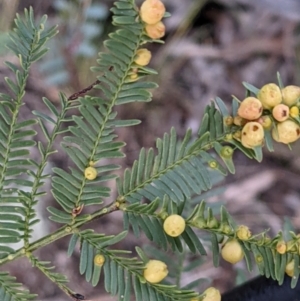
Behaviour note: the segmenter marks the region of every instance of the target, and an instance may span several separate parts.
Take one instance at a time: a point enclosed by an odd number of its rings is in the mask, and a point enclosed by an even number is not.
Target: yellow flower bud
[[[251,237],[251,233],[250,229],[246,226],[244,225],[240,225],[237,230],[236,232],[237,236],[240,240],[246,241],[247,240]]]
[[[238,126],[242,126],[245,125],[246,121],[246,120],[242,118],[243,117],[237,115],[237,116],[234,117],[233,123]]]
[[[148,282],[153,283],[158,283],[162,281],[168,274],[168,271],[167,266],[164,262],[157,260],[150,260],[146,265],[143,273],[144,277]]]
[[[227,126],[231,126],[232,125],[234,120],[232,116],[228,116],[224,117],[224,124]]]
[[[151,53],[148,49],[144,48],[140,48],[142,49],[138,49],[136,53],[136,57],[134,61],[137,65],[144,66],[148,65],[150,61],[151,57]]]
[[[261,116],[258,121],[263,127],[266,131],[267,130],[271,129],[272,124],[272,120],[270,116],[266,115],[265,116]]]
[[[203,301],[221,301],[221,295],[219,290],[213,287],[210,287],[204,291],[203,294],[205,295],[204,299],[201,300]]]
[[[290,116],[294,118],[299,117],[299,108],[296,106],[292,106],[289,110],[289,112]]]
[[[239,130],[233,133],[233,138],[239,141],[241,140],[241,138],[242,132]]]
[[[145,0],[142,4],[140,10],[140,16],[142,20],[143,21],[148,24],[154,24],[160,22],[163,17],[165,13],[165,7],[163,3],[159,0]]]
[[[283,103],[289,106],[291,106],[295,104],[300,97],[300,87],[292,85],[288,86],[287,86],[284,88],[282,90]]]
[[[94,260],[94,264],[101,267],[101,265],[102,267],[105,261],[105,257],[103,255],[99,254],[97,254],[96,256],[95,254]]]
[[[264,132],[263,128],[261,124],[257,122],[249,122],[243,127],[242,131],[241,140],[242,145],[246,147],[247,148],[253,148],[253,147],[262,145],[264,137]]]
[[[86,179],[90,180],[94,180],[97,176],[97,170],[93,167],[90,166],[86,168],[84,172],[84,175]]]
[[[263,108],[268,109],[270,109],[274,107],[282,102],[282,96],[280,88],[275,84],[274,83],[270,83],[263,86],[258,93],[257,97],[261,102],[263,106]]]
[[[228,159],[232,158],[234,151],[234,149],[232,147],[228,146],[223,146],[220,151],[220,154],[221,158]]]
[[[288,276],[292,277],[294,276],[294,272],[295,264],[294,260],[291,261],[286,265],[285,272]]]
[[[280,142],[286,144],[294,142],[300,137],[300,127],[298,124],[291,120],[287,120],[285,121],[277,124],[277,130],[275,129],[272,130],[272,137],[273,137],[275,141]]]
[[[273,108],[272,113],[273,116],[277,121],[282,122],[289,118],[289,107],[287,105],[283,104],[278,104]]]
[[[146,32],[149,37],[153,39],[158,39],[162,38],[165,34],[165,24],[164,26],[163,22],[159,21],[158,23],[152,24],[146,24],[145,29]]]
[[[285,254],[287,250],[287,245],[285,241],[281,240],[280,242],[279,240],[276,246],[276,251],[280,254]]]
[[[262,103],[257,98],[253,97],[246,97],[241,103],[238,109],[238,115],[243,118],[247,120],[254,120],[260,117],[262,113],[263,109]]]
[[[185,229],[186,223],[184,219],[179,215],[175,214],[168,216],[164,221],[163,227],[166,234],[172,237],[177,237],[183,233]]]
[[[228,262],[234,264],[242,260],[244,256],[244,254],[241,246],[239,242],[235,239],[229,239],[222,248],[221,253],[223,259]]]

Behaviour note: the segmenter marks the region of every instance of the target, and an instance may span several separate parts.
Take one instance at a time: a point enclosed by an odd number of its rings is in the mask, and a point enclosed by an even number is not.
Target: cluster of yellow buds
[[[241,132],[239,129],[233,136],[234,138],[240,140],[243,146],[247,148],[252,148],[263,145],[265,135],[265,131],[272,130],[272,136],[275,141],[286,144],[294,142],[300,137],[299,114],[300,87],[291,85],[281,89],[275,83],[270,83],[263,86],[259,91],[255,97],[247,97],[241,102],[236,115],[233,119],[233,124],[239,127],[242,127]]]
[[[145,24],[145,31],[148,36],[153,39],[159,39],[163,37],[165,33],[165,27],[162,21],[161,21],[165,13],[165,7],[161,0],[145,0],[142,4],[140,8],[140,16],[142,20]]]
[[[143,22],[146,35],[152,39],[156,40],[162,38],[165,33],[165,27],[161,20],[164,16],[166,10],[164,4],[159,0],[145,0],[142,4],[139,11],[140,17]],[[145,48],[141,48],[137,50],[134,62],[137,65],[130,69],[128,76],[130,83],[139,79],[139,68],[144,67],[148,65],[152,57],[151,52]]]

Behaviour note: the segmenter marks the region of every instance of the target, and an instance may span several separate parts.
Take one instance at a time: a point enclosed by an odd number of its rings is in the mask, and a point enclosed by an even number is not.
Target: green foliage
[[[195,196],[207,192],[206,196],[217,192],[212,190],[216,173],[223,176],[236,171],[231,155],[235,149],[239,149],[250,158],[262,161],[262,147],[250,149],[231,137],[240,127],[227,123],[231,116],[235,116],[240,102],[234,98],[231,113],[220,98],[207,106],[196,136],[188,128],[183,139],[179,139],[174,128],[156,141],[156,149],[142,149],[132,167],[125,170],[121,178],[117,173],[119,165],[111,163],[113,159],[125,157],[122,148],[126,143],[117,139],[116,128],[136,125],[140,123],[138,119],[124,120],[117,119],[117,106],[135,102],[149,102],[152,96],[150,90],[157,87],[155,83],[139,79],[157,72],[151,68],[137,65],[135,61],[137,50],[146,43],[152,41],[146,35],[135,4],[133,0],[123,0],[115,3],[113,11],[113,25],[118,27],[104,44],[108,51],[99,53],[98,64],[91,69],[97,73],[97,80],[90,86],[68,97],[60,93],[60,108],[55,107],[49,99],[43,97],[46,113],[33,110],[33,116],[23,121],[19,115],[31,64],[42,57],[48,50],[43,46],[56,32],[55,27],[45,30],[46,17],[35,23],[32,9],[25,10],[24,17],[17,16],[9,47],[19,58],[20,66],[7,62],[7,66],[15,74],[15,79],[5,78],[11,94],[0,94],[0,243],[0,265],[24,256],[70,297],[79,296],[67,286],[66,276],[51,271],[55,268],[50,262],[40,260],[31,253],[65,236],[71,236],[68,251],[70,257],[79,245],[80,251],[79,273],[94,286],[98,285],[102,272],[105,289],[120,300],[128,301],[133,291],[137,300],[187,300],[204,297],[194,291],[200,280],[181,288],[178,276],[175,281],[170,277],[162,283],[154,284],[144,279],[143,272],[149,258],[139,247],[135,248],[139,257],[132,257],[131,251],[112,249],[114,245],[125,239],[131,227],[137,238],[142,231],[149,240],[162,250],[174,253],[181,258],[179,272],[190,270],[202,261],[202,257],[197,257],[189,266],[184,266],[185,254],[206,255],[204,237],[199,238],[198,230],[208,232],[210,245],[207,252],[212,252],[214,265],[219,266],[220,244],[227,238],[236,238],[237,226],[225,207],[221,207],[219,213]],[[277,243],[283,239],[281,232],[274,239],[267,239],[264,232],[245,240],[237,239],[243,248],[248,268],[252,269],[253,262],[250,255],[254,254],[254,261],[261,273],[282,283],[286,264],[293,259],[296,266],[291,284],[295,286],[299,276],[299,237],[292,232],[290,239],[291,248],[282,254],[276,251]],[[39,222],[36,216],[36,206],[46,191],[44,185],[47,178],[51,178],[52,194],[57,206],[47,208],[50,214],[49,219],[61,225],[59,229],[35,242],[30,242],[34,224]],[[117,210],[123,213],[125,230],[113,236],[95,232],[91,229],[80,227]],[[6,272],[0,272],[0,300],[24,301],[33,299],[34,295],[25,290]],[[51,174],[45,174],[45,168],[50,156],[57,151],[53,144],[59,136],[63,136],[61,147],[73,164],[67,171],[54,166]],[[164,219],[171,214],[179,214],[185,218],[186,228],[179,237],[170,237],[163,230]],[[116,181],[118,196],[111,204],[102,205],[113,193],[108,183],[111,179]],[[33,126],[38,126],[44,137],[43,141],[35,141]],[[90,167],[95,168],[97,174],[95,179],[88,178],[84,172]],[[40,157],[34,161],[30,156],[31,147],[37,147]],[[257,89],[246,83],[247,95],[257,94]],[[167,260],[161,252],[151,252],[151,256]],[[272,140],[270,135],[266,138],[268,150],[272,150]],[[105,261],[100,264],[94,259],[101,254]],[[84,95],[93,88],[98,96]],[[92,205],[98,205],[90,208],[89,213],[83,213],[85,208]],[[13,244],[22,242],[22,248],[16,249]]]

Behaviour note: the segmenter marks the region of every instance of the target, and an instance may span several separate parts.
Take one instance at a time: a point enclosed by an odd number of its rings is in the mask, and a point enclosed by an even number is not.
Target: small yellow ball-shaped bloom
[[[140,10],[140,16],[142,20],[143,21],[148,24],[155,24],[159,22],[163,17],[165,13],[165,7],[163,3],[159,0],[145,0],[142,4]]]
[[[265,130],[270,130],[273,122],[270,116],[266,115],[265,116],[261,116],[258,120],[258,122],[262,125]]]
[[[242,132],[239,130],[233,133],[233,138],[239,141],[241,140]]]
[[[263,108],[268,109],[270,109],[274,107],[282,102],[282,96],[280,88],[275,84],[274,83],[270,83],[265,85],[259,90],[257,97],[261,102],[263,106]]]
[[[257,98],[253,97],[246,97],[241,103],[238,109],[238,115],[243,118],[247,120],[254,120],[258,118],[262,115],[263,107],[261,102]]]
[[[158,283],[162,281],[168,274],[168,271],[167,266],[164,262],[157,260],[150,260],[146,265],[143,273],[144,277],[148,282],[153,283]]]
[[[293,259],[292,261],[291,261],[286,265],[285,272],[288,276],[293,277],[294,275],[295,263]]]
[[[142,48],[137,50],[136,57],[134,61],[137,65],[144,66],[148,65],[150,61],[151,57],[151,53],[148,49],[144,48]]]
[[[233,124],[234,120],[232,116],[228,116],[224,117],[224,124],[227,126],[231,126]]]
[[[240,240],[246,241],[247,240],[251,237],[251,233],[250,229],[246,226],[244,225],[240,225],[237,230],[236,232],[237,236]]]
[[[287,245],[285,241],[281,240],[279,241],[278,242],[276,246],[276,251],[280,254],[285,254],[287,250]]]
[[[291,120],[287,120],[285,121],[277,124],[277,130],[274,128],[272,131],[272,137],[273,137],[275,141],[287,144],[294,142],[300,137],[300,126],[295,122]]]
[[[236,239],[229,239],[222,248],[221,253],[223,259],[228,262],[234,264],[242,260],[244,256],[244,253],[240,244]]]
[[[263,128],[261,124],[257,122],[249,122],[243,127],[242,131],[241,140],[242,145],[246,147],[247,148],[251,148],[262,145],[264,138],[264,132]]]
[[[99,254],[97,254],[96,256],[95,254],[94,260],[94,264],[101,267],[105,262],[105,257],[103,255]]]
[[[89,180],[94,180],[97,176],[97,170],[93,167],[90,166],[86,168],[84,172],[85,178]]]
[[[233,123],[238,126],[242,126],[245,125],[246,121],[245,119],[238,115],[236,116],[234,116]]]
[[[292,106],[289,110],[289,115],[294,118],[299,117],[299,108],[296,106]]]
[[[289,106],[291,106],[295,104],[300,97],[300,87],[292,85],[288,86],[287,86],[284,88],[282,90],[283,103]]]
[[[158,23],[152,24],[146,24],[145,29],[146,32],[149,37],[153,39],[158,39],[162,38],[165,34],[165,24],[164,26],[163,22],[159,21]]]
[[[177,237],[183,233],[185,229],[186,223],[184,219],[179,215],[175,214],[168,216],[165,220],[164,219],[163,228],[166,234],[172,237]]]
[[[278,104],[273,108],[272,113],[273,116],[277,121],[282,122],[288,119],[289,115],[289,107],[287,105],[283,104]]]
[[[228,159],[232,158],[234,151],[234,149],[232,147],[228,146],[223,146],[220,151],[220,154],[221,158]]]
[[[221,301],[221,295],[219,290],[213,287],[210,287],[204,291],[203,294],[205,295],[204,299],[201,300],[203,301]]]

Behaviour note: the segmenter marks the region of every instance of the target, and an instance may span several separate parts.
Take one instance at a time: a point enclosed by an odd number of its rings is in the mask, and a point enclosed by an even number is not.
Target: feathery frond
[[[11,276],[6,272],[1,271],[0,274],[0,298],[1,300],[14,301],[26,301],[35,299],[37,295],[36,294],[32,294],[27,290],[23,288],[22,288],[21,284],[16,282],[16,278]]]
[[[143,231],[149,240],[155,242],[157,245],[165,250],[170,246],[173,251],[177,251],[182,252],[184,247],[183,246],[183,242],[188,246],[192,253],[196,253],[198,252],[202,255],[206,255],[206,252],[201,242],[197,236],[194,232],[191,227],[187,226],[184,232],[178,237],[171,237],[166,234],[163,229],[163,220],[161,216],[161,212],[157,210],[162,201],[158,198],[149,204],[145,204],[135,203],[128,206],[124,207],[124,229],[127,230],[129,229],[129,224],[132,228],[135,236],[139,237],[140,229]],[[163,203],[171,203],[166,197]]]
[[[105,42],[108,52],[99,54],[98,66],[93,68],[94,71],[102,72],[102,75],[97,77],[98,81],[94,88],[101,90],[102,96],[79,98],[79,112],[82,117],[72,116],[74,123],[69,129],[71,135],[65,137],[62,146],[64,150],[75,164],[77,168],[71,168],[69,173],[57,168],[53,169],[56,175],[53,179],[53,195],[64,211],[53,208],[49,208],[52,220],[62,223],[70,222],[74,217],[72,213],[77,207],[97,204],[103,204],[103,198],[110,196],[110,188],[100,184],[116,177],[112,172],[119,168],[119,165],[105,163],[107,159],[119,158],[125,156],[121,150],[125,143],[116,141],[115,128],[135,125],[141,122],[137,120],[117,120],[114,106],[137,101],[151,101],[151,93],[147,90],[158,86],[154,83],[148,82],[133,82],[130,78],[131,69],[141,70],[144,75],[154,73],[151,69],[139,66],[134,63],[135,55],[144,38],[142,24],[137,20],[138,12],[133,1],[127,2],[120,1],[115,3],[114,14],[114,25],[122,28],[109,35],[110,39]],[[91,182],[84,177],[84,170],[89,166],[94,166],[97,171],[97,178]]]
[[[5,79],[7,84],[10,89],[11,95],[5,94],[0,94],[0,148],[1,152],[0,159],[0,167],[1,171],[0,180],[0,217],[1,222],[0,241],[0,258],[6,256],[12,249],[3,244],[19,242],[22,237],[27,244],[31,234],[33,225],[38,222],[35,211],[33,208],[36,203],[35,199],[27,191],[31,189],[35,186],[35,182],[27,176],[35,177],[36,165],[30,158],[30,148],[36,144],[33,138],[37,132],[31,128],[38,122],[34,119],[21,120],[19,114],[23,104],[22,101],[25,94],[26,81],[28,77],[31,64],[42,57],[47,51],[44,45],[56,32],[55,27],[45,30],[44,25],[46,19],[45,15],[36,25],[34,19],[33,11],[31,7],[29,11],[25,9],[25,14],[23,20],[18,14],[15,20],[15,27],[14,32],[10,34],[11,42],[8,46],[18,57],[20,62],[20,67],[12,63],[6,62],[6,64],[15,75],[15,81],[9,78]]]

